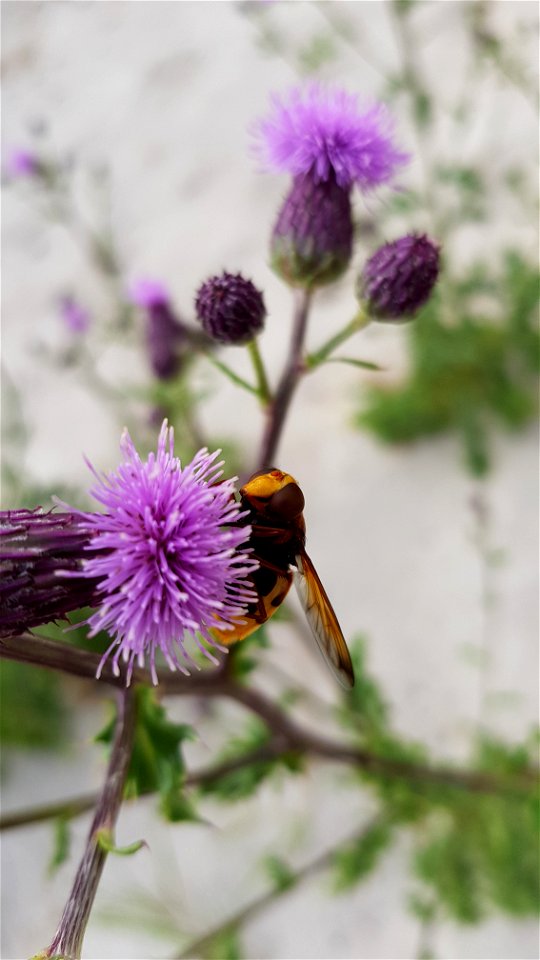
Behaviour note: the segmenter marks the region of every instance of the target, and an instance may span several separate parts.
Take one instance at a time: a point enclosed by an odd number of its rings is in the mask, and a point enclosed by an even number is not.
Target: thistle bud
[[[183,324],[177,318],[172,307],[169,295],[165,287],[156,281],[141,278],[133,284],[130,290],[130,299],[144,311],[145,319],[145,336],[147,352],[151,367],[156,377],[161,380],[170,380],[178,373],[181,362],[182,347],[186,345],[186,331]]]
[[[331,175],[324,181],[319,181],[309,173],[296,176],[278,215],[271,239],[271,261],[273,269],[290,284],[302,286],[322,285],[334,281],[346,270],[351,258],[353,246],[353,227],[350,191],[338,185],[335,176]]]
[[[244,278],[239,274],[234,275],[225,272],[220,276],[214,276],[203,283],[196,294],[195,304],[197,316],[206,334],[218,342],[229,345],[242,345],[253,339],[263,329],[266,310],[262,293],[257,289],[251,281]]]
[[[369,258],[358,280],[357,293],[359,299],[364,302],[372,319],[384,322],[406,322],[428,301],[438,277],[439,269],[439,248],[427,235],[407,235],[381,247]]]
[[[0,513],[0,571],[2,575],[2,608],[0,616],[0,636],[16,635],[34,626],[65,617],[68,612],[82,607],[95,605],[98,595],[97,580],[83,576],[84,561],[89,558],[90,536],[75,515],[68,513],[45,513],[39,509],[33,511],[22,509]]]

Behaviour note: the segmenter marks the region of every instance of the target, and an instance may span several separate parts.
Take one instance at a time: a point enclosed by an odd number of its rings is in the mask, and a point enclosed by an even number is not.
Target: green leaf
[[[229,367],[221,361],[217,359],[214,355],[207,353],[205,355],[212,365],[222,372],[228,379],[236,385],[249,392],[258,396],[259,392],[256,387],[237,374]]]
[[[467,272],[456,278],[446,273],[444,296],[437,294],[408,327],[411,362],[408,378],[397,388],[372,384],[364,391],[365,402],[357,417],[357,424],[389,443],[405,443],[446,431],[453,431],[461,437],[467,467],[474,475],[484,476],[491,466],[491,434],[497,422],[507,430],[521,429],[538,411],[537,378],[540,356],[540,339],[537,326],[539,272],[515,252],[510,252],[497,264],[473,264]],[[490,301],[490,321],[478,308],[486,299]],[[445,311],[450,304],[453,323],[448,323]]]
[[[358,359],[343,357],[333,357],[323,362],[326,363],[343,363],[364,369],[377,372],[383,372],[384,368],[373,362],[360,360]]]
[[[156,792],[160,794],[160,809],[165,818],[173,821],[197,819],[197,815],[184,793],[185,767],[181,749],[184,741],[195,737],[191,726],[169,722],[165,709],[158,701],[156,692],[152,689],[140,687],[136,689],[137,707],[137,718],[132,755],[125,790],[127,796],[136,796]],[[97,737],[98,741],[109,744],[114,736],[115,720],[114,716]]]
[[[51,749],[59,746],[65,741],[66,733],[69,729],[68,712],[60,679],[54,673],[21,663],[4,660],[0,663],[0,732],[4,747],[9,746],[27,748]]]
[[[230,927],[221,932],[214,938],[209,946],[202,953],[203,960],[242,960],[242,953],[238,930],[234,927]]]
[[[283,892],[293,887],[296,881],[295,874],[283,859],[275,855],[269,855],[264,858],[263,865],[268,876],[272,883],[273,887],[276,892]]]
[[[371,873],[378,863],[380,857],[389,845],[392,839],[392,830],[389,824],[385,822],[376,822],[358,838],[336,851],[333,864],[334,870],[334,884],[336,891],[343,892],[354,886]]]
[[[136,841],[128,845],[120,847],[115,845],[112,833],[109,829],[104,827],[97,831],[96,837],[98,846],[106,853],[122,856],[131,856],[147,845],[146,841],[142,840]]]
[[[49,873],[52,874],[69,858],[71,837],[70,830],[70,822],[69,817],[64,816],[60,816],[55,819],[53,826],[54,832],[54,841],[53,850],[48,867]]]
[[[292,772],[297,772],[302,769],[302,758],[293,750],[279,757],[266,759],[255,759],[246,765],[224,774],[217,780],[213,780],[200,786],[199,790],[206,794],[210,794],[225,802],[232,802],[249,797],[255,792],[260,784],[280,768],[284,768]],[[242,735],[230,739],[226,747],[216,758],[216,764],[247,757],[270,742],[270,734],[264,723],[256,718],[248,722]]]

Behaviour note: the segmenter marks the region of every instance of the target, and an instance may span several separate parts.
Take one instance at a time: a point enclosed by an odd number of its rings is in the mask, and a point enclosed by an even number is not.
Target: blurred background
[[[343,351],[382,367],[380,372],[329,363],[301,385],[283,439],[278,464],[297,477],[305,493],[309,548],[349,638],[362,636],[367,676],[387,704],[395,736],[422,743],[435,763],[470,762],[479,735],[511,748],[526,743],[538,715],[538,456],[536,415],[537,305],[537,5],[529,2],[3,3],[3,507],[49,505],[52,493],[76,505],[86,505],[89,476],[82,454],[102,470],[117,466],[119,433],[126,423],[142,450],[155,446],[156,419],[165,410],[174,422],[181,454],[193,454],[200,438],[224,449],[231,474],[251,467],[263,420],[254,398],[240,391],[204,358],[184,362],[173,380],[155,377],[145,345],[145,312],[129,299],[130,284],[144,276],[165,284],[175,314],[192,323],[194,291],[208,275],[239,270],[263,290],[269,315],[260,345],[274,383],[287,352],[292,295],[267,266],[268,237],[286,186],[285,179],[260,173],[250,154],[248,125],[267,108],[269,95],[311,76],[390,103],[400,143],[413,155],[399,190],[356,201],[356,260],[343,280],[317,295],[307,342],[313,349],[354,316],[354,275],[376,245],[412,230],[427,231],[443,245],[444,269],[436,299],[408,326],[371,325]],[[150,846],[131,859],[109,857],[87,934],[84,957],[171,957],[278,884],[267,857],[284,858],[300,871],[373,815],[376,799],[346,770],[313,761],[300,776],[274,776],[232,804],[210,794],[198,806],[203,823],[166,824],[151,796],[123,809],[117,833],[120,844],[144,837]],[[420,854],[444,815],[397,834],[363,878],[315,869],[262,907],[198,956],[280,958],[532,958],[539,954],[534,894],[518,869],[532,847],[526,830],[484,875],[466,825],[457,830],[450,856],[432,866]],[[103,752],[93,739],[109,717],[107,690],[8,664],[2,671],[3,813],[97,790],[103,776]],[[88,815],[72,820],[70,852],[61,822],[28,825],[2,835],[2,957],[30,956],[51,941],[89,825]],[[283,619],[268,632],[272,645],[258,649],[254,684],[278,697],[302,680],[296,703],[307,724],[335,733],[338,694],[318,658]],[[167,703],[171,718],[196,725],[199,740],[186,746],[187,767],[203,765],[246,726],[240,708],[180,700]],[[231,347],[225,360],[241,376],[251,375],[245,351]],[[504,874],[519,898],[504,889]]]

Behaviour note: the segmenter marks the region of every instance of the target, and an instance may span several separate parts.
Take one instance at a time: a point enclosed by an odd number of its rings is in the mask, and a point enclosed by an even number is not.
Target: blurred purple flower
[[[155,656],[160,649],[171,669],[189,673],[186,664],[194,665],[185,648],[185,636],[190,636],[206,657],[215,662],[215,658],[202,644],[197,634],[215,648],[222,649],[210,633],[219,619],[219,629],[241,622],[247,604],[255,599],[247,575],[258,566],[245,547],[250,532],[234,496],[234,479],[220,481],[222,463],[216,463],[217,454],[202,449],[185,468],[173,454],[173,430],[163,421],[156,454],[151,453],[143,463],[126,430],[120,443],[124,461],[113,474],[99,475],[91,468],[97,480],[91,494],[107,511],[103,514],[78,512],[81,529],[90,535],[93,554],[84,565],[84,575],[97,582],[104,599],[89,620],[92,635],[106,629],[115,637],[101,664],[115,648],[113,667],[117,672],[119,658],[128,664],[128,683],[135,661],[141,666],[148,657],[153,678],[156,683]]]
[[[373,319],[389,322],[401,322],[409,320],[429,299],[439,274],[439,247],[435,242],[425,235],[410,234],[383,245],[367,261],[358,282],[358,296],[365,301],[368,310]]]
[[[156,377],[163,380],[170,379],[178,373],[180,367],[182,348],[187,343],[186,328],[174,313],[167,288],[158,281],[147,278],[139,278],[130,285],[128,292],[129,299],[145,312],[145,340],[151,367]]]
[[[355,184],[364,191],[391,182],[396,172],[408,161],[408,155],[397,148],[393,141],[393,123],[384,105],[376,103],[362,112],[358,106],[357,97],[341,89],[327,89],[317,83],[311,83],[303,88],[292,88],[285,97],[273,96],[271,113],[254,124],[253,131],[257,139],[255,151],[266,169],[289,173],[293,175],[310,174],[316,182],[324,182],[332,178],[344,189],[349,189]]]
[[[72,333],[78,334],[86,332],[90,325],[91,319],[89,312],[77,301],[72,296],[64,296],[60,303],[60,314],[67,329]]]
[[[20,148],[13,148],[9,152],[4,165],[5,172],[11,179],[37,176],[42,170],[42,165],[39,159],[35,154],[28,150]]]
[[[159,281],[149,278],[142,277],[136,279],[130,284],[128,292],[130,300],[139,307],[144,308],[149,308],[158,305],[164,305],[169,303],[170,297],[167,288]]]

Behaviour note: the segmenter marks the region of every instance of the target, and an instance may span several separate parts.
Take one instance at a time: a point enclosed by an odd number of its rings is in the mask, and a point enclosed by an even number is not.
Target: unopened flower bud
[[[357,294],[360,300],[364,302],[372,319],[384,322],[403,322],[410,319],[429,298],[439,275],[439,247],[427,235],[407,235],[381,247],[369,258],[358,280]]]
[[[161,380],[171,379],[179,372],[182,349],[186,342],[186,330],[175,314],[166,288],[158,282],[147,279],[139,279],[133,283],[130,289],[130,299],[143,310],[145,317],[145,336],[147,352],[151,367],[156,377]]]
[[[346,270],[351,258],[353,246],[353,227],[350,190],[339,186],[333,173],[324,181],[317,180],[311,173],[295,176],[291,188],[281,208],[273,231],[271,243],[271,261],[273,269],[290,284],[302,286],[322,285],[334,281]]]
[[[83,572],[84,563],[92,554],[90,548],[91,536],[78,517],[71,513],[44,513],[41,509],[31,510],[22,509],[0,513],[0,571],[2,575],[2,604],[0,616],[0,636],[16,635],[28,629],[50,621],[65,618],[68,612],[95,604],[98,597],[97,580],[87,577]]]
[[[243,278],[240,273],[235,275],[225,272],[221,275],[212,277],[203,283],[196,294],[195,304],[197,316],[208,336],[221,343],[229,345],[241,345],[251,340],[263,329],[266,312],[263,296],[250,280]]]

